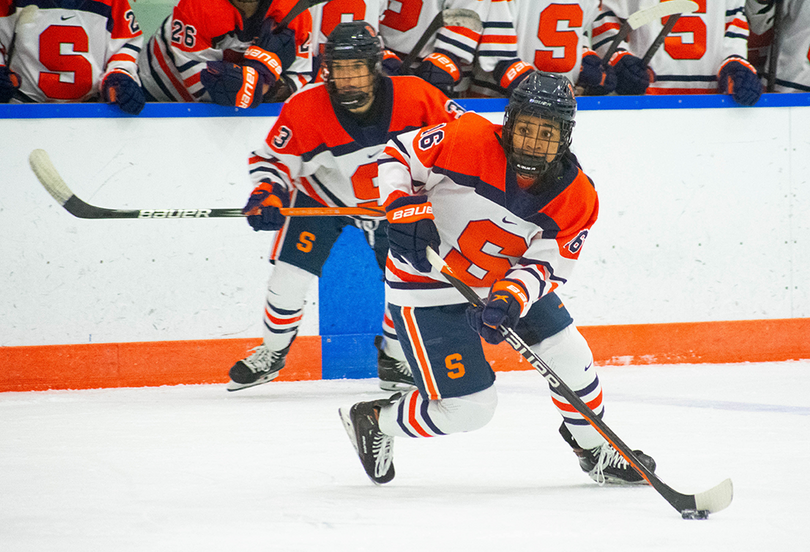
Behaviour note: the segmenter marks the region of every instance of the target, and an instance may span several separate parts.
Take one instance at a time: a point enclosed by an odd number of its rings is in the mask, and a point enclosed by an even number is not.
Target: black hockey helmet
[[[383,57],[381,40],[376,31],[366,21],[352,21],[338,24],[330,34],[325,45],[323,56],[324,64],[323,76],[328,91],[333,100],[347,108],[361,107],[369,102],[382,76],[382,61]],[[370,86],[365,88],[338,89],[333,70],[333,65],[336,60],[360,60],[366,63],[373,80]]]
[[[502,142],[509,168],[524,176],[539,178],[543,174],[553,165],[558,162],[570,147],[577,106],[573,86],[566,76],[559,74],[534,71],[518,85],[511,95],[505,111]],[[556,155],[550,162],[546,156],[516,148],[514,137],[516,125],[519,119],[524,121],[532,116],[560,123],[560,136]],[[532,136],[533,139],[544,140],[538,136]]]

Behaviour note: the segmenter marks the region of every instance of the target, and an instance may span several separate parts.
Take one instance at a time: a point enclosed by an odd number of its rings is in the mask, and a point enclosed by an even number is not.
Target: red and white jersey
[[[438,252],[461,279],[483,296],[494,282],[505,277],[521,281],[529,292],[529,306],[567,281],[579,256],[584,241],[598,214],[598,198],[593,184],[579,167],[572,153],[564,156],[562,173],[538,196],[520,190],[514,172],[507,170],[506,158],[500,142],[501,127],[474,113],[467,113],[456,121],[407,133],[388,143],[379,161],[380,191],[386,205],[402,196],[423,195],[430,201],[441,242]],[[461,303],[460,296],[437,271],[423,273],[389,254],[386,269],[387,301],[398,306],[422,307]]]
[[[0,63],[6,64],[21,77],[21,86],[12,102],[82,102],[100,98],[101,84],[105,76],[112,72],[124,72],[138,82],[137,61],[144,38],[127,0],[99,0],[92,2],[72,3],[80,7],[68,9],[56,7],[64,2],[48,0],[36,0],[23,10],[16,6],[16,0],[0,0]]]
[[[267,11],[244,20],[241,12],[227,0],[180,0],[170,15],[146,45],[139,61],[141,79],[145,89],[158,101],[174,101],[185,102],[212,101],[200,81],[200,74],[208,62],[224,60],[240,64],[246,50],[258,36],[262,22],[267,19],[279,22],[290,12],[297,0],[274,0],[268,5],[267,0],[259,1],[259,8]],[[284,74],[291,78],[293,86],[297,89],[309,82],[311,75],[311,58],[308,45],[311,39],[312,23],[310,13],[305,10],[287,26],[294,31],[297,48],[297,58]]]
[[[412,51],[435,17],[445,9],[468,9],[477,13],[482,22],[486,21],[490,0],[389,0],[388,7],[381,18],[379,30],[386,47],[404,57]],[[441,27],[434,37],[430,39],[418,54],[420,60],[439,49],[451,53],[463,63],[472,64],[481,34],[462,27]]]
[[[497,61],[507,59],[509,35],[509,26],[513,27],[511,33],[516,35],[514,48],[516,57],[542,71],[564,74],[573,84],[577,82],[580,70],[582,55],[590,49],[590,40],[588,33],[600,12],[601,0],[493,0],[479,51],[475,80],[471,89],[476,93],[488,94],[484,89],[490,90],[490,94],[499,90],[489,74],[495,66],[487,58]]]
[[[689,94],[712,93],[717,91],[717,75],[724,61],[735,55],[747,60],[748,25],[743,7],[744,0],[695,0],[699,6],[697,12],[681,16],[664,42],[652,58],[649,64],[657,76],[647,90],[647,94]],[[626,18],[632,13],[659,4],[658,0],[603,0],[604,17],[594,28],[593,43],[599,53],[604,53],[621,25],[616,16]],[[667,18],[652,22],[633,31],[628,35],[627,50],[642,58],[663,27]]]
[[[776,72],[775,92],[810,92],[810,2],[799,0],[783,0],[781,4],[781,20],[779,34],[779,47]],[[764,34],[773,27],[774,9],[766,10],[763,5],[751,0],[746,1],[746,11],[752,31],[757,34]],[[769,67],[766,60],[765,67]]]
[[[289,190],[296,188],[325,206],[380,206],[377,172],[377,158],[382,152],[387,141],[397,134],[433,123],[452,120],[463,112],[462,108],[435,88],[417,77],[383,77],[379,91],[379,119],[372,126],[361,126],[344,111],[333,109],[326,87],[323,83],[307,86],[286,101],[277,120],[261,148],[254,152],[249,161],[249,170],[254,184],[277,183]]]
[[[379,22],[388,5],[388,0],[331,0],[323,4],[320,4],[310,9],[313,25],[313,33],[312,48],[314,56],[321,53],[329,35],[339,23],[354,21],[366,21],[374,30],[379,32]]]

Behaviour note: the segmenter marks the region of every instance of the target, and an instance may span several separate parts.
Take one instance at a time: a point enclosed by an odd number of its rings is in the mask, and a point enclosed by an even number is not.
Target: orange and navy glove
[[[733,57],[726,60],[721,67],[718,74],[718,89],[721,94],[730,94],[737,103],[744,106],[751,106],[756,104],[762,93],[762,85],[754,67],[747,61],[738,57]]]
[[[273,19],[266,19],[262,25],[259,37],[255,40],[255,44],[250,46],[245,52],[243,65],[252,67],[260,74],[262,85],[272,87],[281,75],[285,71],[292,65],[296,58],[296,50],[295,35],[294,31],[288,28],[278,29]]]
[[[140,85],[129,75],[121,71],[113,71],[106,76],[102,82],[102,94],[104,101],[117,105],[124,112],[131,115],[138,115],[145,106],[145,95]]]
[[[483,307],[469,307],[466,312],[469,325],[489,344],[498,344],[505,339],[500,330],[501,326],[515,329],[517,325],[521,314],[528,304],[528,292],[522,283],[517,280],[503,279],[495,282],[491,289]]]
[[[247,221],[255,231],[275,231],[281,229],[284,224],[285,216],[281,214],[280,208],[289,207],[289,193],[278,183],[263,182],[255,188],[242,212],[247,216]]]
[[[494,79],[504,91],[506,97],[511,96],[512,91],[527,77],[534,71],[534,67],[518,59],[502,60],[496,66],[492,74]]]
[[[264,80],[260,73],[253,66],[242,66],[226,61],[210,61],[200,74],[200,82],[209,94],[213,102],[220,105],[233,106],[244,108],[254,108],[262,103]]]
[[[19,76],[4,65],[0,65],[0,103],[8,103],[11,99],[16,91],[20,86],[21,82]]]
[[[429,245],[432,249],[437,250],[441,242],[434,220],[431,203],[424,196],[404,196],[396,199],[386,206],[386,216],[389,223],[388,232],[389,248],[393,256],[403,262],[408,262],[421,272],[431,272],[431,265],[427,259],[426,249]]]
[[[614,91],[617,85],[617,78],[615,68],[609,64],[603,65],[600,57],[593,50],[587,50],[581,60],[581,66],[577,84],[585,89],[586,94],[591,95],[606,95]]]
[[[650,83],[655,81],[654,72],[643,63],[641,58],[635,56],[626,51],[621,51],[614,54],[611,58],[609,64],[615,68],[617,81],[615,90],[618,95],[641,95],[645,94]]]
[[[396,76],[401,74],[402,61],[392,50],[383,50],[383,55],[382,68],[385,74],[389,76]]]
[[[450,97],[456,84],[460,82],[461,76],[460,63],[456,57],[449,53],[439,52],[436,52],[426,57],[413,73],[425,80]]]

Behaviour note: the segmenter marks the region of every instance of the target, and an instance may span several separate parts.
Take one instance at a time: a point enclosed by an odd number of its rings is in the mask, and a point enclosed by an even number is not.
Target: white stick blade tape
[[[633,30],[645,25],[656,19],[662,18],[674,14],[685,14],[694,13],[700,7],[697,3],[691,0],[671,0],[659,4],[650,8],[638,11],[630,15],[627,20]]]
[[[712,513],[722,510],[729,506],[733,497],[733,487],[731,479],[727,479],[710,490],[695,495],[696,510],[706,510]]]
[[[443,10],[442,15],[444,26],[456,26],[463,27],[478,33],[483,32],[483,25],[479,15],[474,11],[467,9],[447,9]]]
[[[33,171],[44,188],[63,206],[73,194],[56,170],[51,161],[47,153],[41,149],[35,149],[29,156],[29,163]]]

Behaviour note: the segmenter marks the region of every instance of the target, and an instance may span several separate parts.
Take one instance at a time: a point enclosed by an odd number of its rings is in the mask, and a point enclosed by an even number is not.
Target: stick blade
[[[650,8],[637,11],[629,16],[627,20],[633,30],[648,24],[654,20],[675,14],[683,14],[694,13],[700,7],[697,3],[691,0],[670,0],[672,1],[662,2]]]
[[[46,151],[41,149],[35,149],[29,156],[29,163],[32,170],[42,185],[57,201],[60,205],[64,206],[70,198],[74,195],[58,173],[52,163]]]
[[[695,495],[696,510],[704,510],[711,513],[720,511],[728,507],[732,501],[733,497],[733,485],[731,479],[727,479],[711,489]]]
[[[456,26],[463,27],[478,33],[483,32],[483,25],[479,15],[474,11],[467,9],[446,9],[442,11],[442,15],[444,26]]]

